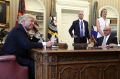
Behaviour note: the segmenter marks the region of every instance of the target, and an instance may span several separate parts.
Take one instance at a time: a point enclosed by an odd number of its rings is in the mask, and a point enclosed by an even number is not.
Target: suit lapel
[[[80,30],[79,21],[80,20],[77,20],[77,25]]]
[[[109,44],[111,41],[111,34],[108,39],[106,44]]]
[[[83,19],[84,27],[86,27],[85,21]]]
[[[25,30],[21,24],[18,24],[20,25],[16,28],[19,28],[29,39],[30,37],[30,36]]]
[[[77,20],[76,24],[78,25],[76,25],[80,36],[80,31],[79,20]]]
[[[102,39],[99,41],[101,41],[101,45],[102,45],[104,38],[104,36],[100,38]]]

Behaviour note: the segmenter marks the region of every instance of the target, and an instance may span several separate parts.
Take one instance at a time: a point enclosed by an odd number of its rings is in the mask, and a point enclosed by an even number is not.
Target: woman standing
[[[107,14],[107,9],[103,8],[105,9],[102,9],[100,15],[101,16],[98,20],[97,18],[96,24],[98,33],[97,36],[97,38],[99,38],[103,36],[104,36],[103,30],[105,27],[110,25],[110,20],[106,18]]]

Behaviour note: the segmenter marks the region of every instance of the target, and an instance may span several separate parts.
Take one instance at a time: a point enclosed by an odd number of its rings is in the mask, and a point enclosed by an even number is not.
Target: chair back
[[[21,66],[16,62],[16,57],[13,55],[7,55],[3,56],[0,56],[0,79],[28,79],[28,68],[29,67]]]

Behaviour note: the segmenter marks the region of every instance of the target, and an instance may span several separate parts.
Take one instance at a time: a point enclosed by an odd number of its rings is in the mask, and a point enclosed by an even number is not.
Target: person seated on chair
[[[111,33],[111,27],[110,26],[106,26],[103,31],[104,32],[104,36],[103,36],[99,38],[97,38],[97,42],[95,46],[109,47],[112,47],[118,44],[117,39],[117,37],[113,36]]]
[[[17,25],[9,32],[2,49],[3,54],[8,55],[8,54],[12,54],[16,56],[17,61],[20,65],[27,66],[28,66],[29,74],[29,79],[35,79],[35,74],[34,61],[32,57],[31,56],[31,52],[30,52],[32,48],[43,48],[44,45],[48,46],[46,47],[50,47],[52,46],[52,42],[51,41],[45,42],[39,42],[35,40],[32,40],[30,36],[29,32],[35,28],[34,21],[35,23],[35,19],[32,15],[28,14],[24,14],[24,15],[20,17],[18,23],[19,21],[18,25]]]

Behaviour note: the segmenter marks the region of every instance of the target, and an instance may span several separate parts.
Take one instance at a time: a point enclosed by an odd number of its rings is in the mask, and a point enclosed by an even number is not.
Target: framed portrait
[[[10,13],[9,6],[9,1],[4,1],[6,0],[2,1],[2,0],[0,2],[0,28],[4,28],[9,27],[9,13],[10,15],[9,11]]]

